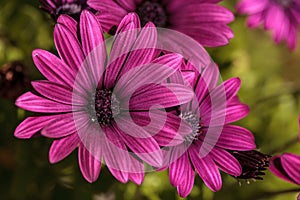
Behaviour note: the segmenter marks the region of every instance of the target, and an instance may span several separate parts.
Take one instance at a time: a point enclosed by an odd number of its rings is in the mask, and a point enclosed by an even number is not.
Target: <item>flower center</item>
[[[191,134],[184,137],[184,142],[186,145],[190,145],[194,140],[197,140],[200,133],[200,128],[201,128],[200,124],[199,119],[196,115],[191,112],[180,113],[180,118],[184,120],[190,125],[192,129],[192,133]]]
[[[151,21],[152,22],[158,27],[165,27],[167,24],[167,16],[163,4],[162,6],[159,2],[153,1],[151,1],[147,0],[149,1],[144,1],[137,7],[136,12],[139,16],[141,20],[142,25],[144,26],[146,23]]]
[[[104,126],[109,125],[113,121],[115,116],[117,116],[120,112],[120,103],[117,99],[115,95],[109,90],[105,89],[102,90],[96,89],[96,92],[93,96],[90,102],[90,110],[89,108],[91,120],[93,122],[98,122],[100,126]]]
[[[65,4],[64,4],[57,8],[56,13],[57,17],[58,16],[62,14],[74,15],[78,14],[82,11],[83,7],[84,6],[78,3],[67,3]]]
[[[271,157],[270,155],[267,155],[255,150],[251,150],[253,151],[234,151],[230,152],[239,162],[242,168],[242,174],[236,178],[243,179],[250,179],[263,180],[262,176],[266,174],[263,171],[267,169],[269,166],[269,161]]]
[[[281,5],[286,8],[290,6],[292,4],[293,0],[274,0]]]

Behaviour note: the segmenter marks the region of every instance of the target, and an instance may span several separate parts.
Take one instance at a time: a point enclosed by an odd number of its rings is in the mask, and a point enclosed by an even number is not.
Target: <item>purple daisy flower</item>
[[[104,31],[113,34],[122,19],[127,13],[136,12],[139,16],[143,25],[150,21],[159,27],[171,29],[181,32],[188,35],[198,41],[201,45],[211,47],[226,45],[233,36],[233,31],[226,25],[234,20],[233,14],[225,8],[216,4],[222,0],[160,0],[162,1],[154,0],[88,0],[87,2],[90,7],[98,11],[97,17],[101,23],[102,27]]]
[[[250,15],[248,18],[247,23],[249,27],[256,27],[263,23],[265,30],[271,30],[273,34],[273,38],[276,43],[279,43],[283,41],[286,41],[289,48],[294,49],[297,43],[297,29],[300,24],[300,0],[243,0],[237,5],[237,9],[239,13]]]
[[[300,163],[300,156],[295,154],[289,153],[284,153],[284,154],[280,156],[273,156],[270,162],[270,166],[269,170],[276,176],[284,180],[295,184],[300,185],[300,167],[299,169]],[[300,193],[297,198],[299,200],[300,198]]]
[[[56,21],[61,14],[66,14],[71,16],[77,19],[79,19],[80,14],[87,6],[86,0],[39,0],[41,4],[41,6],[40,7],[47,12],[53,17]]]
[[[203,181],[212,191],[216,191],[220,190],[222,183],[221,177],[219,169],[230,175],[237,177],[242,173],[242,168],[237,158],[233,154],[233,152],[254,150],[255,146],[254,137],[251,132],[244,128],[229,124],[244,117],[248,114],[249,110],[248,106],[241,103],[236,95],[240,86],[240,80],[237,78],[232,78],[217,86],[219,75],[217,65],[213,64],[208,67],[200,74],[195,73],[195,78],[188,78],[190,84],[194,89],[196,97],[190,102],[181,106],[180,115],[182,123],[189,127],[190,132],[184,131],[189,134],[183,135],[185,141],[179,145],[170,148],[170,150],[165,152],[166,165],[169,165],[169,176],[171,184],[176,187],[180,196],[185,197],[190,193],[194,184],[194,172],[195,170]],[[184,72],[193,70],[192,66],[188,64]]]
[[[282,179],[295,184],[300,185],[300,167],[299,169],[300,161],[300,156],[295,154],[289,153],[284,153],[283,155],[279,156],[273,156],[270,162],[270,167],[269,169],[273,174]]]
[[[144,175],[144,166],[143,161],[152,166],[160,166],[162,162],[162,156],[161,147],[168,144],[175,145],[182,142],[183,138],[178,136],[176,126],[180,124],[180,119],[175,117],[165,117],[162,113],[161,109],[175,106],[188,102],[192,99],[193,93],[187,86],[173,83],[165,83],[166,79],[178,70],[182,62],[182,57],[177,54],[169,54],[159,57],[155,48],[157,33],[153,23],[149,23],[141,30],[139,18],[134,14],[127,15],[122,21],[113,40],[113,44],[108,59],[101,27],[94,15],[88,11],[82,11],[78,27],[75,20],[66,15],[60,15],[54,31],[54,39],[60,58],[46,51],[36,49],[33,53],[33,59],[38,69],[48,80],[31,82],[36,92],[28,92],[17,99],[16,105],[28,111],[41,113],[37,116],[28,117],[16,128],[15,136],[19,138],[30,138],[39,132],[43,136],[55,139],[49,151],[50,162],[55,163],[62,160],[78,147],[78,158],[81,171],[87,181],[92,182],[96,180],[100,172],[102,160],[104,160],[110,171],[118,180],[124,183],[130,180],[138,184],[142,182]],[[132,122],[130,114],[155,114],[156,120],[165,122],[157,132],[152,130],[159,128],[157,124],[144,128]],[[154,105],[160,105],[159,109],[155,109]],[[150,109],[155,111],[147,113]]]

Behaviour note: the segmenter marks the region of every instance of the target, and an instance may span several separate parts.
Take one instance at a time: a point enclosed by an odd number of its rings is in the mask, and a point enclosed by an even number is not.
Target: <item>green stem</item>
[[[290,189],[278,191],[271,191],[265,192],[255,196],[255,197],[250,198],[252,199],[264,199],[272,197],[279,195],[291,193],[298,193],[300,192],[300,188],[293,188],[295,189]]]
[[[290,147],[298,143],[299,141],[298,137],[296,138],[294,138],[282,145],[281,146],[274,149],[269,152],[269,155],[274,155],[274,154],[283,152]]]

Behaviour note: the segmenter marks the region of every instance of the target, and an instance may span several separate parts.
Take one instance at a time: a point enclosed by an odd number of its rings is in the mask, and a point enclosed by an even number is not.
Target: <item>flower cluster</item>
[[[241,13],[250,15],[247,22],[249,27],[256,27],[262,24],[266,30],[271,30],[273,34],[273,38],[276,43],[279,43],[283,41],[286,41],[290,49],[295,49],[297,42],[297,29],[300,25],[300,0],[241,0],[237,6],[237,10]]]
[[[14,134],[17,138],[28,139],[38,135],[53,139],[49,152],[50,163],[58,163],[78,148],[78,161],[83,177],[91,183],[97,180],[104,162],[115,179],[123,183],[131,181],[139,185],[143,182],[145,172],[150,169],[155,170],[168,170],[170,183],[175,187],[182,198],[190,194],[194,185],[195,171],[209,189],[215,192],[222,188],[221,171],[238,179],[261,180],[265,170],[269,167],[270,156],[257,151],[254,136],[247,128],[231,124],[249,115],[249,107],[241,102],[237,94],[241,85],[240,78],[231,78],[221,83],[219,69],[202,46],[216,47],[228,44],[234,33],[227,25],[234,20],[233,14],[226,8],[217,4],[219,0],[64,0],[40,0],[42,9],[46,10],[55,19],[54,40],[58,56],[44,50],[37,49],[32,52],[33,62],[46,79],[32,82],[33,90],[20,96],[16,101],[17,107],[35,113],[23,121],[16,129]],[[252,1],[244,0],[238,5],[238,10],[243,13],[254,14],[248,21],[251,26],[258,25],[266,16],[265,27],[274,30],[274,37],[276,42],[287,40],[289,47],[295,48],[298,10],[291,5],[300,6],[298,0],[266,0]],[[280,177],[299,184],[299,174],[294,178],[296,163],[300,163],[297,156],[287,154],[280,157],[272,157],[271,170]],[[277,17],[275,21],[269,19],[274,12]],[[297,160],[293,165],[288,159]],[[287,22],[283,27],[279,20]]]

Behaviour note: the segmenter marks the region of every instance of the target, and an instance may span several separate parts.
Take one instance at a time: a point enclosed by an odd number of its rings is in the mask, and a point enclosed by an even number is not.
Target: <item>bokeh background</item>
[[[13,137],[14,128],[29,114],[15,107],[14,103],[17,93],[29,90],[28,80],[44,79],[36,69],[31,58],[31,51],[37,48],[46,49],[56,54],[53,41],[53,22],[49,16],[40,10],[38,0],[0,0],[0,69],[6,75],[1,75],[0,86],[0,200],[32,200],[69,199],[80,200],[147,199],[151,200],[168,199],[180,199],[177,195],[176,189],[169,184],[167,172],[147,173],[142,186],[137,186],[133,183],[121,184],[114,179],[106,167],[103,167],[98,181],[92,184],[87,183],[81,175],[77,162],[77,152],[73,152],[68,158],[57,164],[51,165],[48,160],[48,151],[51,143],[50,139],[39,137],[28,140],[20,140]],[[220,67],[223,80],[238,76],[242,81],[242,86],[239,93],[241,100],[249,105],[251,109],[249,116],[237,123],[249,129],[255,134],[258,148],[265,153],[276,154],[286,151],[300,154],[300,144],[297,140],[299,130],[298,123],[298,115],[300,111],[300,43],[295,51],[289,51],[284,44],[275,45],[271,38],[271,34],[260,29],[247,29],[245,22],[245,16],[236,16],[236,20],[230,25],[234,31],[235,35],[228,46],[208,49],[213,59]],[[211,200],[241,200],[270,199],[274,200],[289,199],[295,199],[297,193],[286,191],[295,189],[300,191],[300,187],[283,181],[267,172],[264,181],[248,182],[223,174],[223,188],[217,193],[211,192],[197,176],[192,194],[186,199]],[[7,72],[7,68],[12,66],[6,64],[14,61],[20,61],[25,67],[15,67],[15,77],[11,77]],[[221,3],[236,13],[234,7],[237,1],[225,0]],[[16,78],[14,87],[3,83],[5,78]],[[21,66],[19,62],[14,66]]]

